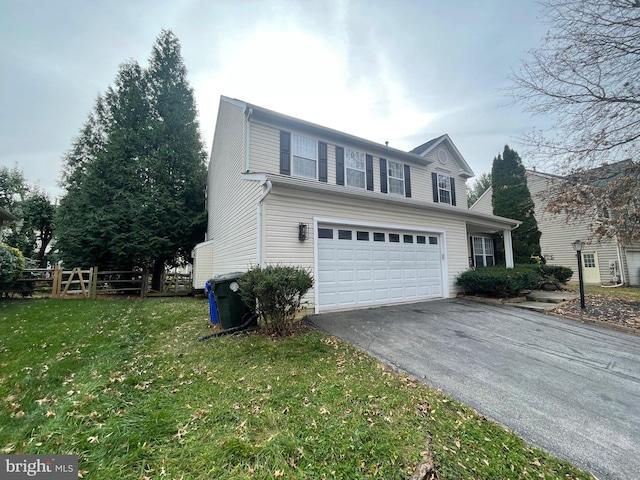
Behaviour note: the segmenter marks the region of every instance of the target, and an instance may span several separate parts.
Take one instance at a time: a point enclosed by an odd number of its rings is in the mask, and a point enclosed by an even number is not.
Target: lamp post
[[[579,283],[580,299],[580,303],[581,309],[585,309],[585,304],[584,287],[582,267],[582,259],[581,252],[585,245],[584,241],[577,240],[572,243],[572,245],[577,254],[578,270]]]

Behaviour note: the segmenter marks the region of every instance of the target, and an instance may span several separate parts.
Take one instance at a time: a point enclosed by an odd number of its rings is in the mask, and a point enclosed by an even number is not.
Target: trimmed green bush
[[[252,268],[241,277],[238,281],[241,297],[251,309],[259,314],[262,326],[269,331],[281,335],[285,335],[291,332],[296,315],[301,309],[303,297],[313,285],[313,279],[308,269],[300,267],[276,265],[270,265],[263,268],[256,266]]]
[[[480,268],[463,272],[456,277],[455,284],[462,287],[466,294],[482,295],[499,298],[507,298],[517,296],[522,290],[533,290],[549,283],[559,289],[570,279],[573,273],[570,268],[555,265],[541,264],[516,265],[513,269],[500,266]]]
[[[508,268],[499,266],[474,269],[465,271],[461,273],[456,277],[455,284],[463,288],[465,294],[473,294],[499,298],[507,298],[517,296],[522,290],[531,290],[536,288],[540,280],[540,276],[538,272],[530,266],[517,266],[513,268]]]

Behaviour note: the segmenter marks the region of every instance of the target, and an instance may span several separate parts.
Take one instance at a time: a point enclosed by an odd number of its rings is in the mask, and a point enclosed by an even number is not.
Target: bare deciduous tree
[[[553,171],[565,175],[573,174],[556,201],[551,203],[551,208],[574,216],[597,212],[592,229],[599,237],[616,237],[624,243],[640,239],[637,223],[640,183],[640,54],[640,0],[541,0],[542,14],[550,29],[540,47],[532,51],[520,70],[511,76],[512,86],[509,92],[514,100],[533,114],[553,114],[557,120],[549,132],[535,131],[524,139],[532,152]],[[615,178],[605,184],[598,185],[589,170],[608,164],[612,165],[624,161],[624,169],[615,169]],[[605,174],[604,170],[596,169],[594,175]]]

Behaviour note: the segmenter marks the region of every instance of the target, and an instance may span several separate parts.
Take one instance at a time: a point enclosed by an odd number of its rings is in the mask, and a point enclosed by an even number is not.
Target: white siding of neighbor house
[[[221,99],[208,174],[208,224],[207,239],[213,241],[213,261],[212,276],[246,270],[256,262],[256,244],[257,240],[256,223],[256,203],[262,190],[258,182],[242,180],[241,175],[245,168],[244,144],[245,140],[245,117],[243,107],[225,99]]]
[[[250,157],[250,172],[273,173],[279,173],[280,145],[280,129],[254,121],[251,121]],[[431,173],[436,171],[447,174],[455,178],[456,202],[458,208],[467,209],[466,200],[466,182],[464,177],[458,176],[459,165],[453,161],[453,153],[450,151],[451,159],[445,167],[439,163],[426,166],[408,163],[410,167],[412,199],[424,202],[433,202],[433,194]],[[291,133],[303,135],[327,143],[328,159],[328,184],[336,185],[336,166],[335,143],[324,138],[289,129]],[[373,154],[373,180],[374,192],[380,192],[380,157]],[[368,155],[370,153],[360,148],[353,148]],[[340,144],[342,148],[352,148],[346,144]],[[392,156],[388,156],[386,161],[395,160]],[[344,185],[344,188],[355,188]]]
[[[460,272],[468,269],[466,238],[466,229],[464,220],[442,214],[427,213],[404,206],[399,208],[394,206],[361,199],[336,198],[332,196],[292,189],[278,188],[265,201],[266,234],[265,249],[265,262],[275,264],[300,265],[311,269],[314,275],[314,236],[313,225],[314,217],[330,218],[347,222],[369,222],[373,224],[389,224],[420,228],[432,228],[437,231],[445,230],[445,240],[448,274],[449,294],[454,297],[458,290],[453,284],[456,275]],[[302,242],[298,240],[298,226],[300,222],[309,224],[309,240]],[[313,303],[313,291],[306,298]]]
[[[535,206],[535,214],[538,226],[542,234],[540,241],[542,253],[549,264],[563,265],[573,269],[574,273],[572,280],[578,280],[576,254],[571,245],[577,239],[583,240],[587,245],[584,251],[586,253],[595,252],[597,256],[601,281],[603,283],[610,282],[612,278],[611,269],[609,265],[609,261],[618,261],[618,248],[614,241],[607,239],[598,242],[588,228],[588,221],[567,220],[566,215],[549,213],[546,209],[551,197],[550,189],[555,177],[534,172],[527,171],[527,181]]]
[[[193,255],[192,285],[194,289],[204,289],[206,282],[212,278],[213,266],[213,242],[204,242],[199,244],[194,248]]]

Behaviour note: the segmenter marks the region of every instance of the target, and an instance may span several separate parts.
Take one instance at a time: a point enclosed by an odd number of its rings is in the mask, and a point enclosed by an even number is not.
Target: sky
[[[447,132],[477,176],[490,170],[493,158],[508,144],[518,151],[520,135],[551,126],[550,118],[531,117],[505,95],[510,71],[519,69],[529,50],[539,46],[547,29],[539,20],[539,5],[533,0],[94,0],[0,0],[0,166],[21,167],[27,180],[59,198],[64,192],[59,186],[65,154],[90,113],[97,96],[113,84],[120,64],[132,58],[146,67],[154,41],[162,29],[171,29],[178,37],[197,104],[202,137],[207,149],[211,150],[220,96],[224,95],[299,118],[406,151]]]

